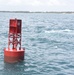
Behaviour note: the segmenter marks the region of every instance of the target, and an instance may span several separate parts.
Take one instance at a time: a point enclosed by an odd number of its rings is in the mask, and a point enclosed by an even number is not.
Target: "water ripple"
[[[74,18],[74,14],[58,14],[40,13],[0,13],[0,25],[1,23],[0,32],[0,66],[0,75],[74,75]],[[3,50],[8,44],[7,45],[8,37],[8,30],[9,22],[8,22],[11,17],[13,18],[14,17],[22,19],[23,24],[22,27],[22,47],[25,47],[25,58],[23,62],[21,62],[14,64],[10,64],[4,63]]]

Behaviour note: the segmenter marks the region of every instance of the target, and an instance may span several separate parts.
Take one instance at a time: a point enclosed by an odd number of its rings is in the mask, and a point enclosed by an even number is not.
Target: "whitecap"
[[[68,29],[66,29],[62,31],[66,32],[71,32],[73,30]]]
[[[74,31],[69,29],[65,29],[63,30],[53,30],[45,31],[45,33],[66,33],[70,32],[73,33]]]
[[[55,33],[57,31],[53,30],[49,30],[51,31],[45,31],[45,33]]]
[[[55,46],[53,47],[57,49],[58,47],[59,46]]]

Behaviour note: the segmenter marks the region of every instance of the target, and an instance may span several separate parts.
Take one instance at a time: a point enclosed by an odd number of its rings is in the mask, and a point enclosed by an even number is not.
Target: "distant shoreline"
[[[53,11],[47,12],[49,11],[45,12],[41,12],[39,11],[35,12],[25,11],[0,11],[0,12],[7,13],[70,13],[68,14],[74,13],[74,10],[73,12],[71,11],[65,11],[67,12],[62,11],[58,12],[57,11]]]

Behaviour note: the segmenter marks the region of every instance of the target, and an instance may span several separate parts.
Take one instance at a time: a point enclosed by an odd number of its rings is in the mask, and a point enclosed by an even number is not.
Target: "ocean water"
[[[74,14],[66,14],[46,13],[0,13],[0,75],[74,75]],[[25,47],[25,57],[24,61],[20,62],[14,64],[4,63],[4,48],[8,47],[8,35],[9,23],[9,19],[13,19],[12,18],[22,19],[22,47]]]

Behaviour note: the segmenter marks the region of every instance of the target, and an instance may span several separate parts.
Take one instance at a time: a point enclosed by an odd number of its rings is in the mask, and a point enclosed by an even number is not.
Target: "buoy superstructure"
[[[9,22],[9,28],[8,41],[8,48],[5,48],[4,51],[4,61],[9,63],[13,63],[18,62],[24,60],[24,55],[25,49],[23,48],[21,48],[21,39],[22,33],[21,35],[22,29],[22,20],[18,19],[10,19]]]

